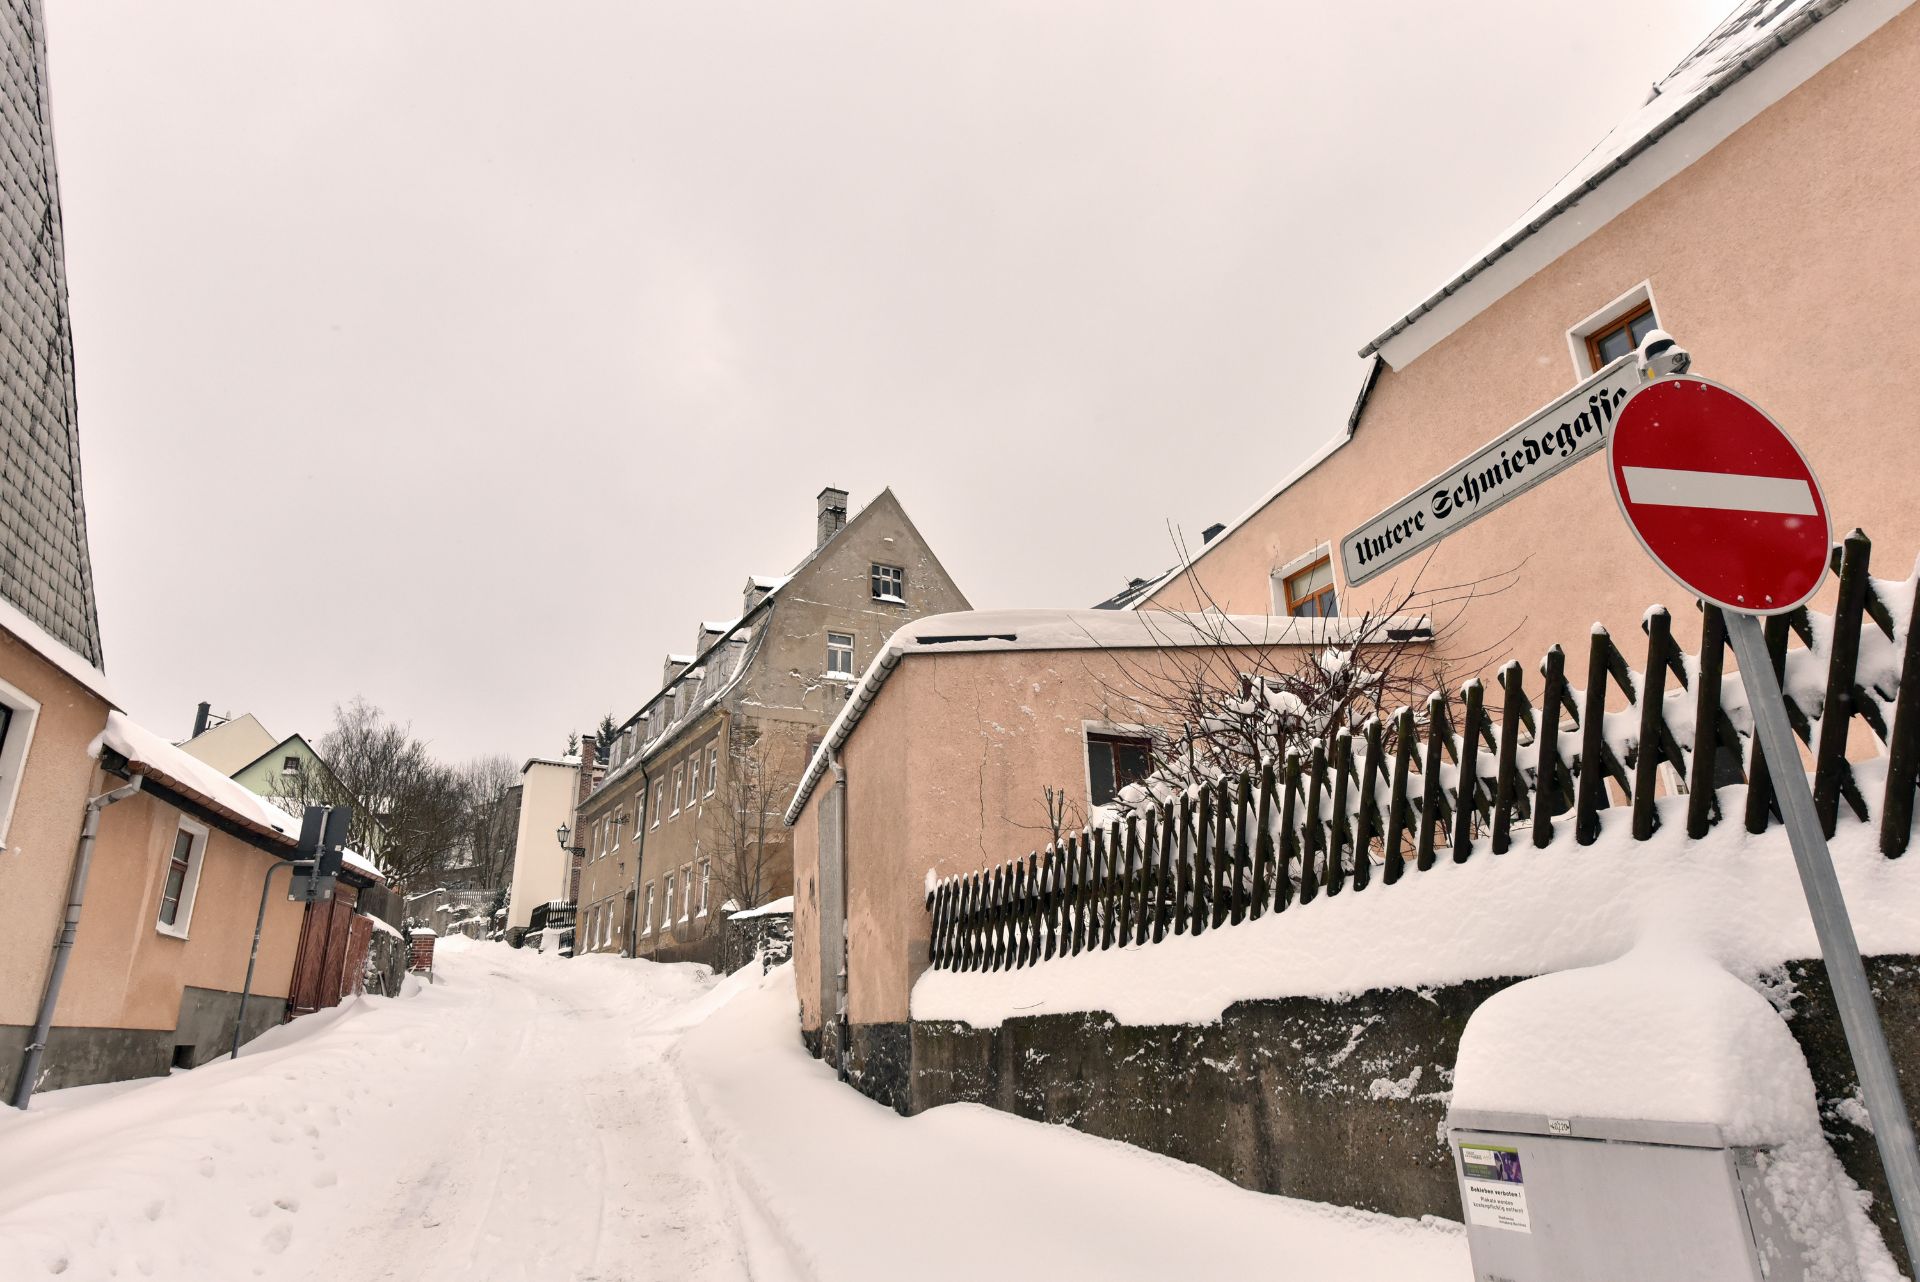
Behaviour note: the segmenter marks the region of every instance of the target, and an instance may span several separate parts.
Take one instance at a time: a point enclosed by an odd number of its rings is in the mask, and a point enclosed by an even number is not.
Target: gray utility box
[[[1766,1190],[1761,1171],[1764,1149],[1727,1147],[1717,1126],[1701,1123],[1572,1118],[1457,1109],[1447,1117],[1476,1282],[1804,1282],[1801,1256]]]

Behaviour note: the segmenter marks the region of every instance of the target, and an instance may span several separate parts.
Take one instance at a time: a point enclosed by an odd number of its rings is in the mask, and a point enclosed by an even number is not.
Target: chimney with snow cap
[[[848,496],[846,491],[832,487],[822,488],[817,497],[816,548],[823,546],[846,525]]]

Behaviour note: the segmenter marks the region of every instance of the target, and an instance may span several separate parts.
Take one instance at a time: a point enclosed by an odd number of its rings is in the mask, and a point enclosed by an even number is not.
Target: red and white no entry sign
[[[1682,376],[1658,379],[1637,389],[1620,408],[1607,450],[1614,496],[1636,537],[1661,567],[1695,594],[1728,610],[1764,615],[1786,612],[1811,599],[1826,574],[1831,540],[1828,513],[1814,471],[1791,438],[1761,410],[1731,390],[1705,379]]]

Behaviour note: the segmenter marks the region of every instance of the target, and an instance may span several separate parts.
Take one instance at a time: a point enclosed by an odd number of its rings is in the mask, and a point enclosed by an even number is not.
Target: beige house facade
[[[1339,619],[1231,619],[1218,626],[1198,626],[1166,616],[1093,610],[956,613],[922,620],[896,632],[816,751],[785,814],[794,842],[794,966],[804,1037],[814,1051],[841,1064],[860,1087],[890,1103],[905,1101],[899,1073],[908,1062],[910,993],[929,957],[928,879],[976,871],[1044,849],[1052,835],[1046,789],[1067,794],[1067,829],[1110,798],[1125,771],[1117,752],[1179,727],[1167,720],[1166,684],[1231,688],[1246,672],[1290,670],[1298,650],[1350,641],[1353,622]]]
[[[816,496],[811,549],[788,574],[747,578],[735,619],[701,621],[687,653],[667,657],[661,690],[622,725],[611,743],[599,746],[607,771],[579,807],[578,841],[584,848],[575,951],[606,951],[666,960],[713,960],[726,910],[753,908],[792,893],[792,849],[781,815],[812,752],[862,672],[898,628],[925,615],[967,608],[966,599],[890,489],[849,518],[846,492],[829,487]]]
[[[573,826],[581,768],[580,757],[530,759],[523,764],[521,793],[508,904],[507,930],[525,930],[535,906],[569,898],[571,857],[558,836],[559,828]]]
[[[1920,517],[1908,479],[1920,465],[1920,333],[1910,322],[1920,280],[1920,15],[1903,0],[1743,4],[1605,141],[1471,266],[1366,346],[1369,369],[1351,419],[1324,448],[1132,606],[1144,610],[1216,607],[1237,614],[1380,611],[1462,583],[1479,593],[1451,623],[1435,610],[1440,654],[1456,658],[1451,684],[1513,656],[1531,666],[1556,641],[1575,654],[1595,620],[1604,623],[1631,653],[1647,605],[1669,604],[1680,642],[1698,644],[1699,613],[1635,543],[1614,505],[1604,463],[1588,457],[1403,565],[1357,587],[1345,579],[1341,538],[1566,391],[1657,324],[1692,353],[1693,372],[1733,386],[1795,435],[1818,470],[1837,533],[1858,525],[1875,539],[1878,572],[1900,578],[1920,550]]]

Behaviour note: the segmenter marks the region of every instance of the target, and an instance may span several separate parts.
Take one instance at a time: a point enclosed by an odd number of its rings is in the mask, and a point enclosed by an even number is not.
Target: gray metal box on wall
[[[1476,1282],[1803,1282],[1800,1252],[1789,1239],[1760,1175],[1764,1150],[1728,1146],[1712,1124],[1611,1119],[1551,1119],[1546,1116],[1456,1109],[1447,1117]]]

